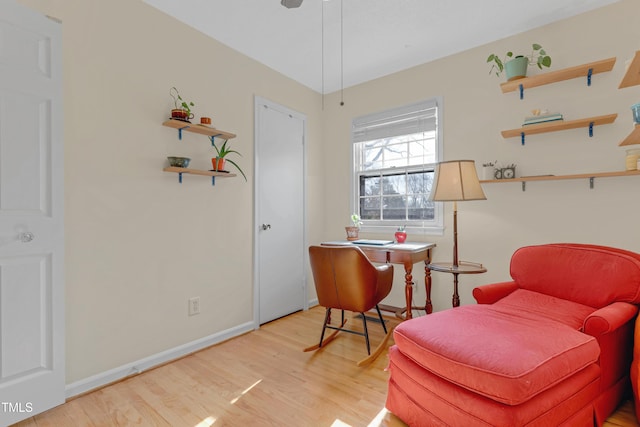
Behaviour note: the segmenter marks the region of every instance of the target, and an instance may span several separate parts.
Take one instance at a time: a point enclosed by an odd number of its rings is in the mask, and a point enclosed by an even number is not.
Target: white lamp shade
[[[435,185],[431,192],[430,199],[434,201],[454,201],[477,200],[487,200],[483,191],[477,175],[475,164],[474,160],[456,160],[436,163],[435,174]]]

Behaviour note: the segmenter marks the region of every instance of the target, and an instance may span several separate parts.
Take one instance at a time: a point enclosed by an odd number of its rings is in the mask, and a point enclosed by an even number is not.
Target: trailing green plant
[[[170,90],[170,96],[174,99],[174,103],[175,109],[182,109],[186,111],[188,116],[192,115],[191,108],[196,105],[192,102],[188,102],[184,101],[176,87],[172,87]]]
[[[529,65],[536,65],[541,69],[544,67],[550,67],[552,62],[551,58],[542,47],[540,44],[534,43],[532,46],[532,51],[530,55],[514,55],[512,51],[507,52],[502,59],[496,54],[490,54],[485,62],[492,64],[489,73],[490,74],[495,73],[496,76],[500,76],[504,69],[504,64],[510,60],[519,57],[527,57]]]
[[[225,139],[222,145],[218,146],[215,142],[215,137],[211,136],[209,138],[211,141],[212,145],[216,152],[216,158],[225,158],[227,162],[233,165],[242,175],[247,182],[247,178],[245,174],[237,163],[230,159],[226,158],[226,156],[232,153],[239,154],[237,155],[242,156],[238,151],[231,149],[230,145],[228,145],[228,139]]]

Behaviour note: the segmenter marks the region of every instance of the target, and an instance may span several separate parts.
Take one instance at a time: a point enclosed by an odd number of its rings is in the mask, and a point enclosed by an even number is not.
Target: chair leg
[[[364,334],[366,343],[367,351],[368,355],[370,355],[370,344],[369,340],[368,331],[365,313],[361,313],[363,321]]]
[[[387,334],[387,330],[385,322],[383,318],[380,310],[378,305],[375,306],[376,309],[381,323],[385,334]]]
[[[326,308],[325,317],[325,318],[321,335],[319,345],[318,347],[322,347],[322,345],[327,325],[330,321],[331,317],[331,308]],[[344,317],[344,312],[343,315]]]

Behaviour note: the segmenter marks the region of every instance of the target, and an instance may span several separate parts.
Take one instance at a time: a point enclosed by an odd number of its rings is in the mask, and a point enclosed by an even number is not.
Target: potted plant
[[[351,220],[353,225],[345,227],[347,235],[347,240],[351,241],[359,239],[359,230],[362,223],[360,216],[356,213],[351,214]]]
[[[241,155],[238,151],[230,149],[232,148],[228,144],[228,140],[225,140],[219,148],[215,142],[215,137],[211,136],[209,137],[216,152],[216,157],[212,158],[212,165],[214,171],[225,171],[224,166],[227,161],[235,167],[242,175],[247,182],[247,177],[237,163],[230,159],[226,159],[226,156],[232,153],[238,154],[240,157]]]
[[[507,52],[502,60],[496,53],[489,55],[486,62],[491,64],[490,73],[495,73],[498,77],[505,70],[507,81],[515,80],[516,79],[526,77],[527,65],[537,65],[540,69],[551,66],[551,58],[542,47],[540,44],[533,43],[532,46],[532,51],[530,55],[514,55],[512,51]]]
[[[171,112],[171,118],[185,121],[189,122],[188,121],[195,116],[191,111],[191,107],[196,105],[192,102],[188,102],[184,101],[176,87],[172,87],[170,90],[170,94],[174,101],[174,108]]]
[[[406,230],[405,232],[406,226],[404,225],[399,227],[398,227],[396,232],[395,233],[395,238],[398,244],[399,243],[403,243],[406,241],[407,235]]]

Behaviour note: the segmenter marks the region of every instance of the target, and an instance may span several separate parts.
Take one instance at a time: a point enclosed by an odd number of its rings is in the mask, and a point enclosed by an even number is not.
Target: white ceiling
[[[142,0],[147,3],[208,35],[213,38],[320,93],[328,93],[434,60],[603,6],[614,3],[619,0],[327,0],[304,0],[300,8],[287,9],[276,0]],[[343,30],[341,44],[341,21]]]

